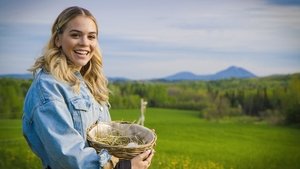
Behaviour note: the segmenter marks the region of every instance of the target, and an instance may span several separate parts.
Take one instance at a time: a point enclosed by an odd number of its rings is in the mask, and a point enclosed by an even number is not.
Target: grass
[[[255,169],[285,169],[283,168],[293,169],[300,168],[300,130],[292,128],[273,126],[268,125],[263,123],[261,124],[246,123],[240,122],[236,119],[231,122],[229,120],[217,122],[211,122],[198,118],[198,112],[194,111],[189,111],[162,109],[148,109],[146,115],[146,121],[145,126],[155,129],[158,136],[156,150],[156,154],[151,168],[195,168],[200,169],[208,168],[215,169],[213,168]],[[138,118],[138,110],[111,110],[113,119],[122,119],[131,121]]]
[[[300,130],[295,128],[272,126],[262,123],[257,124],[235,120],[229,120],[216,122],[212,122],[198,118],[198,112],[194,111],[163,109],[147,108],[145,126],[149,128],[154,129],[158,136],[155,155],[150,168],[155,169],[233,169],[296,169],[300,168]],[[41,165],[37,157],[30,151],[21,134],[21,120],[0,120],[0,144],[1,142],[0,155],[1,161],[0,168],[41,168]],[[111,109],[111,115],[114,120],[136,121],[139,116],[139,110],[117,110]]]
[[[8,169],[12,168],[17,169],[38,169],[42,168],[41,163],[38,158],[34,155],[28,147],[26,142],[22,135],[21,120],[0,120],[0,145],[1,143],[0,150],[0,169]]]

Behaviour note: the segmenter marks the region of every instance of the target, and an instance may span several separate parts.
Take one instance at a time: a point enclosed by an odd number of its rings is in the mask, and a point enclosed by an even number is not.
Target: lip
[[[88,50],[76,49],[78,50],[74,50],[74,53],[80,55],[85,56],[83,55],[87,55],[91,52]]]

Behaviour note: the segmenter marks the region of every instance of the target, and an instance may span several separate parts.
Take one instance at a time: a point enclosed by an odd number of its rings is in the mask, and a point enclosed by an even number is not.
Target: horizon
[[[258,78],[262,78],[271,76],[284,75],[288,75],[300,73],[300,70],[299,72],[285,73],[277,74],[273,74],[262,76],[257,75],[252,72],[252,71],[242,67],[234,65],[233,65],[224,69],[216,71],[211,73],[205,74],[197,73],[189,71],[180,71],[174,72],[171,74],[164,76],[158,77],[142,78],[138,79],[134,79],[122,76],[105,76],[109,79],[119,79],[134,80],[132,81],[139,80],[148,80],[163,79],[168,78],[172,76],[174,76],[178,74],[185,73],[190,73],[197,76],[212,76],[216,74],[229,69],[233,67],[234,68],[240,68],[247,72],[252,74],[256,77]],[[10,73],[4,74],[0,73],[0,79],[1,77],[2,76],[24,76],[31,75],[33,74],[29,72],[27,73]]]
[[[216,0],[200,2],[195,0],[184,1],[175,1],[169,0],[163,1],[129,0],[125,2],[119,0],[112,2],[84,1],[61,1],[57,0],[47,1],[27,0],[23,1],[11,0],[11,1],[0,1],[0,74],[27,74],[27,70],[41,53],[49,38],[51,26],[58,14],[67,7],[76,5],[89,9],[96,18],[100,28],[99,42],[103,54],[104,72],[107,77],[125,77],[129,79],[146,79],[164,77],[180,72],[186,71],[198,74],[212,74],[225,69],[233,65],[244,68],[259,77],[280,74],[290,74],[300,72],[300,0],[287,1],[279,0],[230,0],[226,1]],[[167,12],[171,10],[176,12]]]

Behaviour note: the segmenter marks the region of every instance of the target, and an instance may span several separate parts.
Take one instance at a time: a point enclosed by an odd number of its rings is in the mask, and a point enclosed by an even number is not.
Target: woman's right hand
[[[143,153],[139,155],[138,155],[132,159],[131,160],[131,165],[132,169],[146,169],[151,165],[151,161],[154,154],[154,150],[152,149],[153,150],[148,150]]]

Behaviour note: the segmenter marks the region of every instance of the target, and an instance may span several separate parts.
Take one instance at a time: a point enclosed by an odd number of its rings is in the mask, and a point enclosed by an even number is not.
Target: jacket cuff
[[[106,149],[102,149],[98,155],[99,155],[100,159],[99,160],[101,168],[103,168],[105,164],[109,162],[111,160],[111,156]]]

